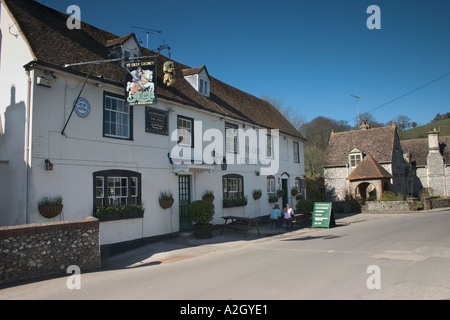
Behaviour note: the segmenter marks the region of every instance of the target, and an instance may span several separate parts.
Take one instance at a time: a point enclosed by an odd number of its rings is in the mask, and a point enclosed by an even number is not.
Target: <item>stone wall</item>
[[[443,199],[432,199],[430,200],[431,204],[431,209],[435,208],[439,208],[450,207],[450,198],[445,198]]]
[[[410,202],[406,201],[367,201],[362,207],[362,212],[396,212],[409,211],[413,210],[410,204]]]
[[[75,265],[79,267],[80,271],[101,268],[99,236],[99,223],[97,219],[90,217],[85,219],[61,222],[40,223],[5,227],[0,227],[0,284],[44,276],[65,274],[69,265]]]

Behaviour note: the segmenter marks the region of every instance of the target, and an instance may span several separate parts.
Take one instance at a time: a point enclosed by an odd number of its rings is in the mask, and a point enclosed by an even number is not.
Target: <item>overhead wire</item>
[[[450,71],[446,73],[422,85],[418,86],[418,87],[407,92],[401,95],[382,104],[368,111],[367,112],[367,113],[371,113],[388,105],[405,97],[422,89],[446,77],[450,75]],[[348,121],[351,121],[356,119],[356,117],[355,117]]]

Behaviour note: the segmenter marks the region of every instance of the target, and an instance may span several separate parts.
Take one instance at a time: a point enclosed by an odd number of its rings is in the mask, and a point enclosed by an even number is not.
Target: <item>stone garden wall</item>
[[[85,219],[61,222],[40,223],[5,227],[0,227],[0,284],[50,275],[66,274],[69,265],[77,265],[81,271],[100,268],[101,264],[99,237],[99,223],[97,219],[90,217]]]

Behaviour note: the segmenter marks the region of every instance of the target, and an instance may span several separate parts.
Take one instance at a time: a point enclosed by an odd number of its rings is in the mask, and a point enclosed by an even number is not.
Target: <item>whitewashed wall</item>
[[[114,88],[104,84],[100,89],[94,81],[89,81],[81,96],[87,99],[91,106],[90,114],[84,119],[74,113],[65,130],[65,135],[61,135],[61,131],[72,107],[73,102],[81,87],[81,79],[59,72],[54,72],[58,79],[50,88],[37,86],[35,90],[33,126],[33,161],[30,189],[30,217],[33,222],[48,221],[38,213],[37,202],[42,196],[62,194],[64,199],[64,210],[62,216],[54,218],[70,220],[92,215],[93,199],[93,183],[92,172],[111,169],[123,169],[136,171],[142,174],[142,199],[146,208],[144,219],[124,220],[100,223],[101,244],[106,244],[169,233],[179,231],[178,212],[178,179],[167,156],[176,143],[170,139],[172,131],[177,127],[177,115],[190,117],[201,123],[203,133],[212,128],[218,128],[225,138],[225,121],[233,122],[232,119],[223,119],[216,115],[161,100],[153,108],[169,111],[169,136],[154,134],[145,132],[145,107],[134,106],[133,141],[103,137],[103,91],[121,94],[120,88]],[[258,165],[229,164],[227,171],[222,171],[220,164],[203,166],[206,170],[199,170],[191,167],[187,173],[192,177],[192,201],[200,199],[205,190],[213,190],[216,196],[215,204],[216,212],[213,223],[221,223],[224,215],[258,216],[268,214],[274,204],[268,202],[267,187],[267,176],[257,176],[255,171],[261,171]],[[222,175],[236,172],[244,177],[244,191],[249,200],[246,207],[222,208]],[[280,160],[277,178],[285,171],[284,177],[289,179],[289,189],[294,186],[295,177],[303,177],[303,144],[300,143],[301,162],[293,164],[293,140],[281,135],[279,155]],[[171,209],[162,209],[158,203],[159,192],[171,190],[175,197],[175,203]],[[255,189],[263,189],[263,197],[258,200],[253,200],[252,193]],[[50,159],[54,166],[54,171],[45,171],[45,159]],[[290,204],[295,205],[295,200],[290,196]],[[211,142],[203,141],[203,149]],[[241,127],[242,123],[233,121]],[[197,132],[197,145],[199,137]]]
[[[225,122],[235,123],[241,128],[259,130],[241,122],[211,113],[159,99],[158,103],[152,107],[169,112],[169,136],[145,132],[145,106],[135,106],[133,112],[133,140],[127,140],[103,137],[103,105],[104,91],[123,95],[123,89],[91,79],[87,83],[81,96],[89,101],[91,107],[89,115],[83,118],[73,113],[63,134],[61,134],[85,79],[63,71],[38,66],[29,73],[31,84],[28,92],[28,76],[23,66],[34,59],[21,36],[14,37],[15,28],[11,28],[12,34],[4,32],[13,23],[4,13],[2,8],[2,34],[0,116],[0,225],[5,225],[79,219],[93,215],[94,186],[93,173],[102,170],[119,169],[135,171],[141,174],[142,201],[146,208],[143,218],[100,223],[100,244],[108,244],[176,232],[179,230],[178,193],[178,178],[166,155],[173,150],[176,143],[170,139],[172,131],[177,128],[177,115],[187,116],[201,122],[203,132],[215,127],[225,138]],[[189,166],[187,174],[191,175],[191,201],[200,199],[205,190],[213,190],[215,194],[215,215],[213,223],[223,223],[221,217],[225,215],[258,216],[269,214],[274,203],[268,203],[267,176],[255,174],[262,171],[258,164],[229,164],[226,171],[222,171],[220,164]],[[303,142],[299,141],[300,163],[293,163],[293,139],[281,135],[279,141],[279,169],[274,175],[277,182],[276,188],[281,188],[281,178],[288,179],[288,193],[295,184],[295,178],[304,176]],[[244,179],[244,192],[248,199],[247,207],[222,208],[222,176],[231,173],[241,174]],[[52,219],[43,218],[38,211],[38,202],[42,197],[62,195],[64,208],[62,214]],[[26,116],[28,93],[31,102],[30,109],[32,116],[29,127],[31,134],[29,165],[28,170],[25,150],[27,121]],[[175,202],[171,209],[162,209],[158,202],[159,192],[168,190],[174,193]],[[51,81],[51,88],[36,84],[38,76]],[[262,198],[254,201],[252,194],[254,189],[262,189]],[[51,160],[53,171],[45,171],[45,159]],[[289,202],[295,207],[295,199],[289,194]],[[204,149],[210,142],[203,142]]]
[[[0,226],[3,226],[26,223],[26,189],[27,155],[25,151],[27,134],[26,123],[27,114],[28,76],[23,66],[33,58],[18,29],[2,4],[0,21],[1,33],[0,78]]]

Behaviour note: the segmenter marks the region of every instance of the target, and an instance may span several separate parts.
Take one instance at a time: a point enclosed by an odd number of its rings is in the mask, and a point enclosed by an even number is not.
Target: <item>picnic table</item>
[[[258,222],[259,218],[253,218],[237,216],[223,216],[225,217],[221,217],[226,221],[222,225],[222,229],[220,234],[222,234],[224,229],[226,228],[231,229],[233,229],[237,231],[244,231],[244,237],[246,237],[248,231],[251,230],[255,229],[258,231],[258,235],[262,235],[260,233]]]

